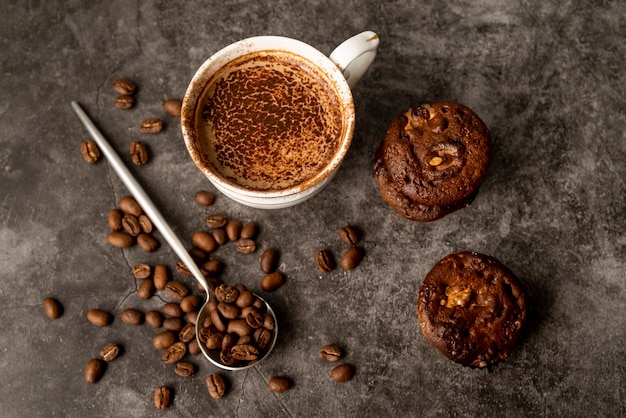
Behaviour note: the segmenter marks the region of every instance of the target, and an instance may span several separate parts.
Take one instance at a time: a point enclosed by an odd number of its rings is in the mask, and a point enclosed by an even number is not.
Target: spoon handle
[[[191,272],[196,279],[204,288],[208,295],[209,287],[202,273],[182,243],[173,231],[149,196],[135,178],[103,135],[77,102],[72,101],[71,106],[78,117],[109,161],[111,165],[128,189],[171,247]]]

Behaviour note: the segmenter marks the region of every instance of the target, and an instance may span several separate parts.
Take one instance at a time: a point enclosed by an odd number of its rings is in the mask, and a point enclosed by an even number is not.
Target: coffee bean
[[[177,117],[181,117],[182,101],[178,99],[168,99],[163,102],[163,109],[164,111],[172,116]]]
[[[259,313],[256,309],[252,309],[246,316],[245,319],[248,324],[250,327],[255,329],[259,328],[263,326],[264,318],[263,314]]]
[[[163,329],[171,331],[178,332],[185,326],[184,321],[180,318],[166,318],[163,322]]]
[[[171,393],[169,388],[165,386],[161,386],[155,389],[154,396],[154,403],[156,408],[161,410],[166,409],[169,405],[170,401]]]
[[[87,363],[84,369],[84,380],[88,383],[93,384],[99,381],[103,374],[105,369],[105,364],[102,360],[98,359],[90,359]]]
[[[272,315],[268,313],[264,313],[264,318],[263,327],[266,329],[270,330],[274,330],[275,324],[274,319]]]
[[[196,247],[192,247],[188,252],[192,259],[197,263],[201,263],[205,261],[207,257],[207,253]]]
[[[151,235],[144,233],[140,233],[137,237],[137,242],[138,246],[148,253],[156,251],[160,245],[159,241]]]
[[[277,249],[269,248],[262,253],[260,260],[260,267],[263,272],[267,274],[271,273],[275,271],[277,267],[279,256]]]
[[[135,278],[136,279],[141,280],[145,279],[149,277],[151,273],[151,266],[146,263],[137,263],[132,269],[132,273]]]
[[[89,140],[82,143],[80,147],[81,153],[85,162],[92,164],[97,162],[100,158],[100,151],[96,144],[93,140]]]
[[[213,228],[211,234],[218,245],[223,245],[228,242],[228,237],[225,230],[222,228]]]
[[[334,258],[330,250],[326,249],[318,251],[316,259],[317,263],[318,269],[323,272],[329,272],[333,270],[336,266]]]
[[[146,119],[141,123],[140,128],[140,132],[144,134],[155,134],[161,132],[163,128],[163,121],[158,118],[153,117]]]
[[[138,217],[138,221],[141,227],[141,229],[144,233],[148,233],[148,234],[152,232],[154,228],[152,223],[148,216],[144,214],[143,214]]]
[[[225,334],[222,340],[222,344],[221,347],[222,351],[228,351],[235,345],[238,338],[235,334],[232,334],[228,333],[226,334]]]
[[[217,306],[217,308],[221,315],[226,319],[234,319],[238,317],[239,313],[239,308],[235,305],[229,303],[219,302]]]
[[[291,386],[290,381],[284,377],[274,376],[269,380],[268,385],[269,390],[276,393],[281,393],[287,391]]]
[[[214,291],[216,298],[218,302],[233,303],[236,301],[239,295],[239,290],[231,285],[224,284],[217,287]]]
[[[217,276],[221,273],[223,269],[223,265],[221,261],[217,260],[213,259],[215,260],[210,260],[201,265],[201,270],[208,276]]]
[[[141,233],[141,227],[138,220],[135,216],[131,214],[126,214],[122,219],[122,226],[125,231],[130,235],[136,237]]]
[[[186,313],[189,313],[193,311],[199,307],[201,303],[201,300],[199,296],[195,295],[187,295],[181,300],[180,305],[181,310]]]
[[[105,345],[100,349],[99,354],[102,359],[107,362],[112,361],[117,358],[121,350],[120,345],[114,342],[110,342]]]
[[[153,346],[157,349],[161,350],[166,349],[175,343],[177,335],[172,331],[167,330],[157,333],[153,338]]]
[[[183,316],[183,312],[179,304],[171,302],[167,302],[163,307],[162,310],[163,314],[169,317],[179,318]]]
[[[63,308],[59,301],[51,297],[45,297],[42,302],[42,306],[45,314],[51,319],[56,319],[61,316],[63,312]]]
[[[124,309],[120,314],[120,319],[126,324],[136,326],[140,325],[144,322],[144,317],[143,313],[137,310],[132,308]]]
[[[233,319],[228,321],[227,328],[227,333],[233,333],[241,337],[242,336],[250,335],[253,333],[253,329],[249,326],[245,319]]]
[[[157,290],[163,290],[169,280],[169,271],[165,265],[155,265],[153,280],[154,280],[154,285]]]
[[[202,190],[201,191],[197,191],[194,196],[194,199],[197,204],[203,206],[210,206],[213,204],[214,200],[214,195],[210,192]]]
[[[195,325],[197,321],[198,313],[199,315],[198,311],[194,311],[196,310],[188,312],[185,315],[185,319],[187,322],[188,323]],[[184,300],[184,298],[182,302],[181,300],[181,304]]]
[[[240,234],[240,238],[245,239],[249,239],[254,240],[258,234],[258,226],[255,222],[251,222],[243,226],[243,227]]]
[[[239,295],[236,300],[235,302],[236,306],[240,308],[244,308],[252,305],[254,298],[253,294],[250,291],[246,290],[244,291],[239,293]]]
[[[233,346],[230,351],[231,355],[235,360],[250,361],[256,360],[258,358],[259,352],[258,348],[251,344],[238,344]]]
[[[114,90],[118,93],[122,95],[131,95],[135,92],[136,88],[135,84],[131,81],[124,78],[119,78],[114,81],[113,86]]]
[[[189,289],[183,284],[177,281],[169,281],[165,286],[165,291],[167,295],[173,299],[181,300],[189,294]]]
[[[188,277],[193,277],[193,275],[191,272],[183,262],[182,260],[178,260],[176,264],[176,271],[182,275]]]
[[[342,355],[342,349],[336,345],[332,344],[324,346],[320,349],[320,357],[325,360],[332,362],[338,361]]]
[[[133,246],[135,242],[135,238],[125,232],[113,231],[108,234],[107,239],[108,243],[118,248],[129,248]]]
[[[362,260],[363,256],[363,250],[359,247],[351,247],[345,252],[340,261],[340,264],[343,270],[351,270],[355,268],[359,265]]]
[[[163,326],[163,322],[164,320],[163,316],[160,312],[153,310],[149,311],[145,314],[145,322],[153,328],[160,328]]]
[[[212,350],[218,349],[222,346],[223,340],[225,334],[223,332],[217,331],[216,332],[212,332],[207,336],[205,344],[207,348],[207,349]]]
[[[259,349],[264,349],[269,343],[272,337],[272,332],[269,330],[265,328],[259,328],[254,332],[253,337],[253,339],[255,343]]]
[[[253,253],[256,249],[256,244],[254,240],[250,239],[244,239],[242,238],[237,241],[236,245],[236,249],[239,253],[244,254],[248,254]]]
[[[225,383],[222,377],[218,374],[212,374],[206,378],[206,382],[209,394],[212,398],[217,399],[221,399],[225,395],[226,387]]]
[[[192,324],[188,323],[181,328],[179,332],[179,340],[186,343],[190,342],[195,336],[195,326]]]
[[[193,375],[195,371],[193,364],[185,362],[177,362],[174,369],[175,374],[181,377],[189,377]]]
[[[211,253],[217,249],[218,245],[213,236],[208,233],[204,231],[197,231],[192,234],[191,240],[194,245],[207,253]]]
[[[107,326],[111,324],[113,320],[113,315],[106,311],[99,309],[90,309],[87,313],[87,319],[94,325],[98,327],[103,327]]]
[[[230,241],[237,241],[240,237],[240,235],[242,228],[241,222],[236,220],[229,220],[225,228]]]
[[[227,217],[223,214],[211,214],[213,215],[209,215],[206,219],[206,226],[212,229],[215,228],[221,228],[226,226],[228,222],[228,221]]]
[[[351,246],[356,245],[359,241],[360,234],[357,228],[353,226],[348,225],[341,228],[339,232],[340,236],[342,240],[346,245]]]
[[[109,226],[112,231],[120,231],[122,228],[122,219],[123,215],[121,211],[117,209],[111,209],[108,214],[107,220]]]
[[[265,312],[266,308],[265,302],[258,298],[255,298],[252,305],[255,308],[260,312]]]
[[[200,353],[201,351],[201,349],[198,343],[197,339],[193,338],[188,344],[188,353],[191,355],[196,355]]]
[[[142,281],[138,289],[137,293],[138,297],[144,300],[148,300],[149,299],[154,295],[155,289],[154,283],[152,279],[148,278]]]
[[[222,319],[219,313],[219,311],[215,310],[214,310],[210,312],[210,318],[212,323],[216,329],[224,333],[227,329],[227,325]]]
[[[273,291],[277,290],[281,286],[282,286],[285,280],[283,275],[280,271],[276,271],[276,272],[268,274],[263,277],[261,281],[261,288],[265,291]]]
[[[142,142],[136,141],[131,142],[129,151],[133,164],[140,166],[147,164],[148,160],[148,151],[146,145]]]
[[[119,95],[115,100],[115,107],[119,108],[120,109],[129,109],[133,107],[134,103],[134,99],[132,96],[128,95]]]
[[[167,364],[173,364],[179,361],[183,358],[186,353],[187,349],[185,343],[181,342],[177,342],[166,348],[161,357],[163,362]]]
[[[354,367],[346,363],[341,365],[337,366],[330,371],[330,374],[333,380],[337,382],[345,382],[349,380],[353,377],[354,371]]]
[[[119,204],[119,208],[126,214],[131,214],[138,217],[143,213],[143,211],[138,203],[133,196],[125,196],[120,199]]]

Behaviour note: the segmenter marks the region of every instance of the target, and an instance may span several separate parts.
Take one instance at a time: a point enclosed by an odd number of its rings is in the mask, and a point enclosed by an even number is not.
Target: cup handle
[[[350,88],[353,88],[360,80],[367,71],[375,58],[379,42],[379,37],[375,32],[369,31],[365,31],[346,40],[333,50],[329,57],[331,61],[335,63],[342,72],[347,81]]]

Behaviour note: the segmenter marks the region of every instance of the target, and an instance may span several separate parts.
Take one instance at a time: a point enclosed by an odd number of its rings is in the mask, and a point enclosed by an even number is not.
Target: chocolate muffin
[[[430,221],[438,219],[453,211],[466,206],[472,201],[487,172],[492,152],[492,143],[490,134],[486,126],[473,111],[463,105],[452,102],[437,102],[412,108],[392,121],[376,154],[374,172],[382,197],[401,215],[414,221]]]
[[[519,339],[525,326],[527,309],[525,295],[518,280],[508,268],[492,257],[472,252],[461,252],[446,256],[435,265],[427,275],[418,292],[417,311],[421,328],[424,335],[435,347],[450,359],[465,366],[482,368],[506,359],[510,351]]]

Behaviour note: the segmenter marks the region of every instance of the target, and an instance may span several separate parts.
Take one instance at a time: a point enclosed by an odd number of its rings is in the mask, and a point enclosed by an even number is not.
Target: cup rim
[[[182,104],[181,117],[181,125],[183,136],[188,152],[196,165],[214,185],[223,191],[237,196],[245,201],[247,197],[259,199],[285,198],[307,192],[319,185],[323,184],[325,179],[334,173],[342,163],[352,142],[355,124],[355,112],[352,92],[341,70],[324,54],[312,46],[296,39],[281,36],[265,35],[239,40],[221,49],[204,61],[195,73],[187,88]],[[284,189],[263,191],[246,188],[222,176],[218,169],[212,165],[201,149],[195,131],[197,103],[201,97],[205,87],[210,81],[215,72],[233,60],[247,54],[262,51],[281,51],[296,55],[320,69],[332,84],[341,104],[344,122],[342,128],[341,144],[329,164],[313,177],[300,184]]]

